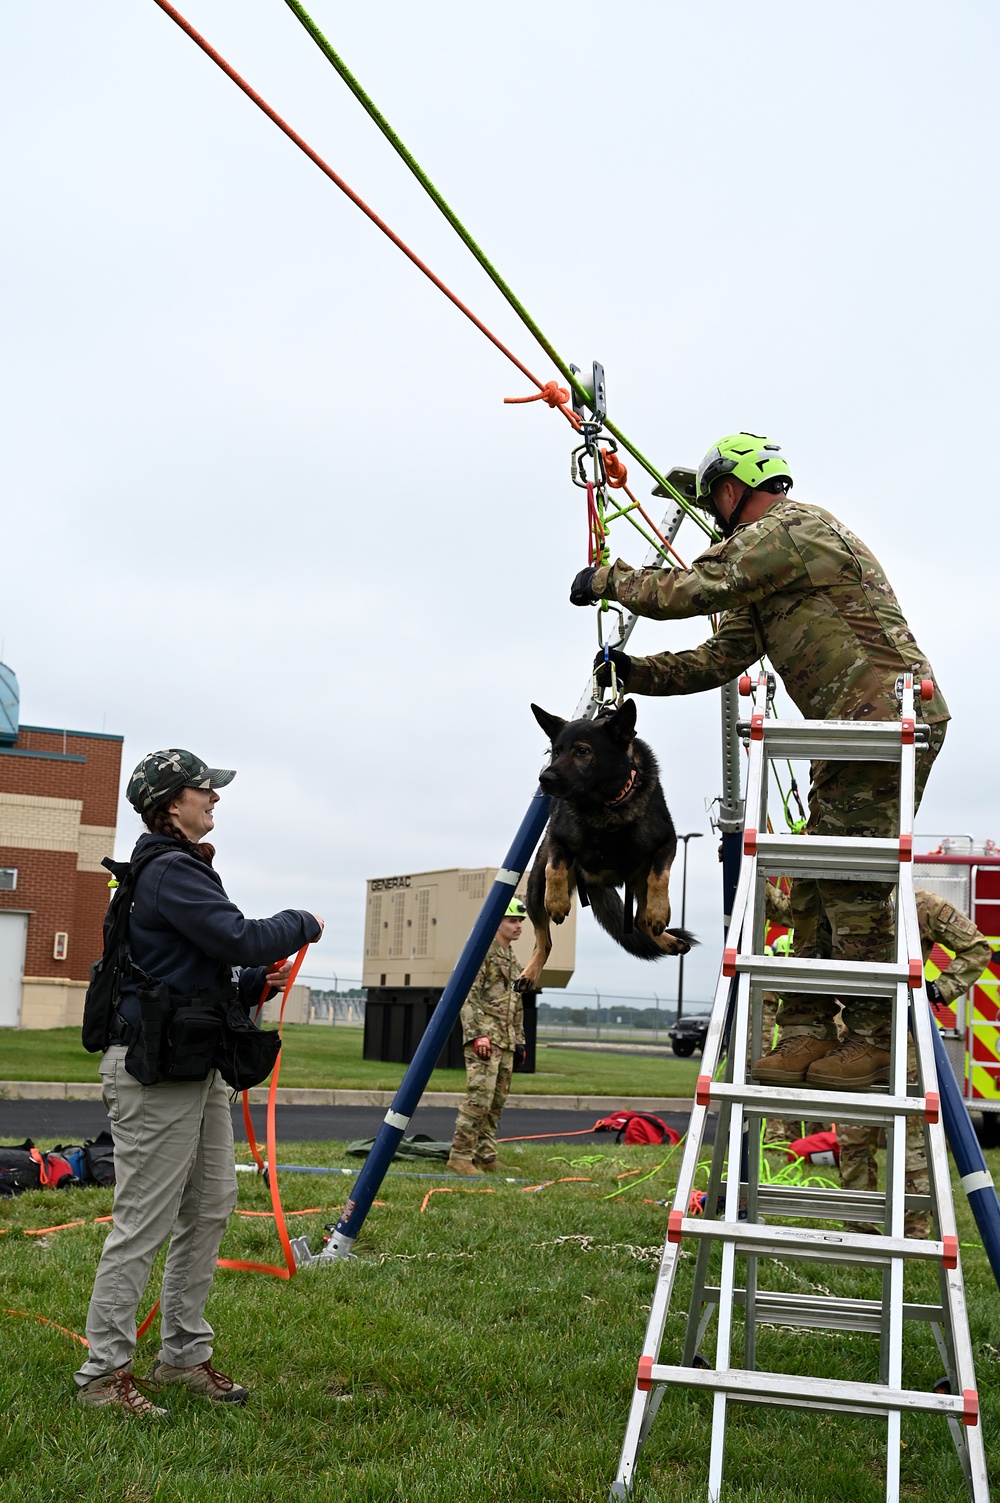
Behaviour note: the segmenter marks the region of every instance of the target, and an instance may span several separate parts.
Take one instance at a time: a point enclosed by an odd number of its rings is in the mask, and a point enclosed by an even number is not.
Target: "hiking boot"
[[[500,1165],[497,1158],[487,1159],[474,1161],[474,1166],[482,1173],[493,1173],[497,1171]]]
[[[844,1042],[809,1068],[806,1080],[808,1086],[831,1090],[861,1090],[877,1084],[888,1085],[891,1056],[889,1050],[881,1048],[859,1035],[850,1035]]]
[[[227,1376],[215,1370],[208,1360],[194,1366],[186,1367],[172,1366],[157,1359],[150,1377],[159,1384],[177,1384],[183,1386],[196,1395],[207,1398],[210,1402],[244,1404],[249,1396],[248,1390]]]
[[[88,1407],[115,1407],[130,1415],[153,1418],[168,1417],[169,1411],[151,1402],[144,1391],[155,1391],[155,1386],[134,1377],[130,1369],[122,1369],[114,1373],[95,1378],[78,1389],[75,1402]]]
[[[806,1035],[793,1035],[782,1039],[776,1047],[756,1062],[751,1073],[753,1080],[760,1084],[791,1085],[804,1082],[811,1067],[815,1062],[838,1048],[836,1041],[819,1039]]]
[[[457,1174],[464,1176],[479,1176],[482,1172],[470,1159],[457,1157],[450,1153],[447,1163],[447,1167]]]

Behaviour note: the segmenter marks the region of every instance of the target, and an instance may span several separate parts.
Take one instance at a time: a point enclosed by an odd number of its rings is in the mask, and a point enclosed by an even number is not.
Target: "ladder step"
[[[882,1330],[882,1302],[878,1300],[787,1293],[757,1290],[755,1297],[755,1317],[758,1324],[860,1332],[880,1335]],[[903,1320],[940,1321],[945,1314],[941,1305],[903,1303]],[[706,1286],[704,1292],[706,1303],[718,1304],[721,1294],[719,1286]],[[738,1287],[733,1293],[736,1304],[746,1305],[746,1290]]]
[[[748,974],[752,982],[783,995],[793,991],[800,993],[892,997],[899,984],[923,987],[922,961],[914,960],[905,965],[893,963],[805,959],[792,956],[764,956],[740,953],[732,948],[726,948],[723,957],[723,975]]]
[[[757,1206],[760,1217],[770,1224],[780,1223],[786,1218],[798,1218],[860,1222],[883,1222],[885,1214],[885,1193],[877,1191],[856,1191],[834,1188],[778,1184],[758,1186]],[[741,1186],[741,1203],[747,1193],[745,1181]]]
[[[912,860],[912,843],[898,839],[835,837],[799,835],[773,835],[747,828],[744,833],[743,854],[757,857],[757,871],[759,876],[797,876],[834,880],[878,881],[894,884],[898,883],[900,861]]]
[[[709,1101],[727,1101],[742,1106],[745,1115],[767,1117],[805,1117],[811,1120],[857,1121],[875,1123],[890,1123],[898,1116],[918,1116],[930,1121],[938,1121],[939,1100],[936,1094],[898,1097],[871,1091],[833,1092],[801,1086],[787,1087],[708,1081],[708,1077],[699,1077],[696,1098],[698,1104],[705,1105]]]
[[[660,1383],[726,1393],[731,1399],[854,1413],[867,1413],[883,1416],[891,1412],[930,1412],[954,1417],[968,1425],[977,1425],[979,1414],[978,1393],[968,1389],[959,1395],[888,1387],[884,1385],[769,1373],[740,1369],[719,1372],[711,1369],[661,1365],[640,1357],[638,1387],[647,1390]]]
[[[845,1189],[776,1184],[759,1186],[757,1193],[758,1212],[763,1219],[773,1223],[789,1218],[826,1219],[841,1221],[883,1223],[885,1216],[885,1196],[883,1192],[853,1191]],[[905,1210],[923,1212],[932,1210],[931,1196],[927,1195],[907,1195],[904,1199]],[[741,1186],[741,1196],[746,1197],[746,1184]]]
[[[873,722],[866,724],[849,721],[797,722],[754,717],[754,721],[738,721],[737,730],[742,739],[763,740],[767,758],[827,759],[841,761],[901,761],[903,744],[901,722]],[[917,745],[926,744],[930,728],[918,722],[914,728],[914,740]]]
[[[956,1236],[947,1236],[943,1242],[923,1239],[894,1238],[860,1233],[837,1232],[824,1228],[795,1228],[740,1221],[731,1222],[720,1219],[683,1217],[678,1209],[669,1212],[667,1241],[677,1243],[685,1236],[735,1243],[737,1252],[757,1256],[797,1256],[828,1261],[870,1263],[873,1258],[880,1266],[892,1258],[908,1258],[919,1261],[938,1261],[946,1268],[956,1268],[958,1260],[958,1242]]]

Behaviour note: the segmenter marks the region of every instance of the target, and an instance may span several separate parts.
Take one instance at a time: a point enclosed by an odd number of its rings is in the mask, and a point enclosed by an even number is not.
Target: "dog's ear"
[[[535,719],[553,744],[568,722],[564,719],[549,713],[532,703],[530,707]]]
[[[636,705],[634,699],[626,699],[614,715],[603,721],[603,727],[616,743],[627,746],[633,738],[636,724]]]

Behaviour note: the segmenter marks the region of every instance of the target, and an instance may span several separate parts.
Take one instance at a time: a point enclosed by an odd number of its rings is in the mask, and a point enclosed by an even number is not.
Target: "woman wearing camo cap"
[[[143,1085],[126,1070],[126,1049],[142,1025],[136,980],[124,969],[101,1067],[104,1097],[115,1142],[116,1184],[113,1228],[104,1245],[87,1317],[88,1358],[75,1376],[79,1403],[159,1418],[169,1412],[150,1401],[132,1373],[137,1314],[157,1251],[170,1239],[160,1299],[161,1347],[150,1377],[158,1384],[178,1384],[212,1402],[244,1403],[248,1390],[211,1366],[213,1331],[203,1316],[221,1241],[237,1198],[232,1125],[227,1090],[216,1068],[202,1080],[165,1078]],[[166,983],[172,997],[205,997],[232,977],[248,1010],[260,997],[265,981],[280,990],[292,965],[276,961],[320,937],[324,922],[309,911],[285,910],[268,919],[250,920],[229,900],[212,865],[215,851],[203,838],[213,830],[217,790],[233,780],[234,771],[209,767],[187,750],[171,749],[147,754],[131,776],[126,795],[147,828],[132,853],[132,864],[145,861],[137,875],[127,929],[132,966]]]

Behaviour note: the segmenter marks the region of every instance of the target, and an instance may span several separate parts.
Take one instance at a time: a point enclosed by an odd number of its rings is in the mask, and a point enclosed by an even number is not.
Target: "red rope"
[[[543,383],[518,358],[450,289],[317,153],[235,70],[179,12],[168,0],[153,0],[159,7],[246,95],[350,200],[452,303],[542,394],[555,383]],[[565,416],[576,426],[575,416],[558,403],[549,403],[561,409]]]

